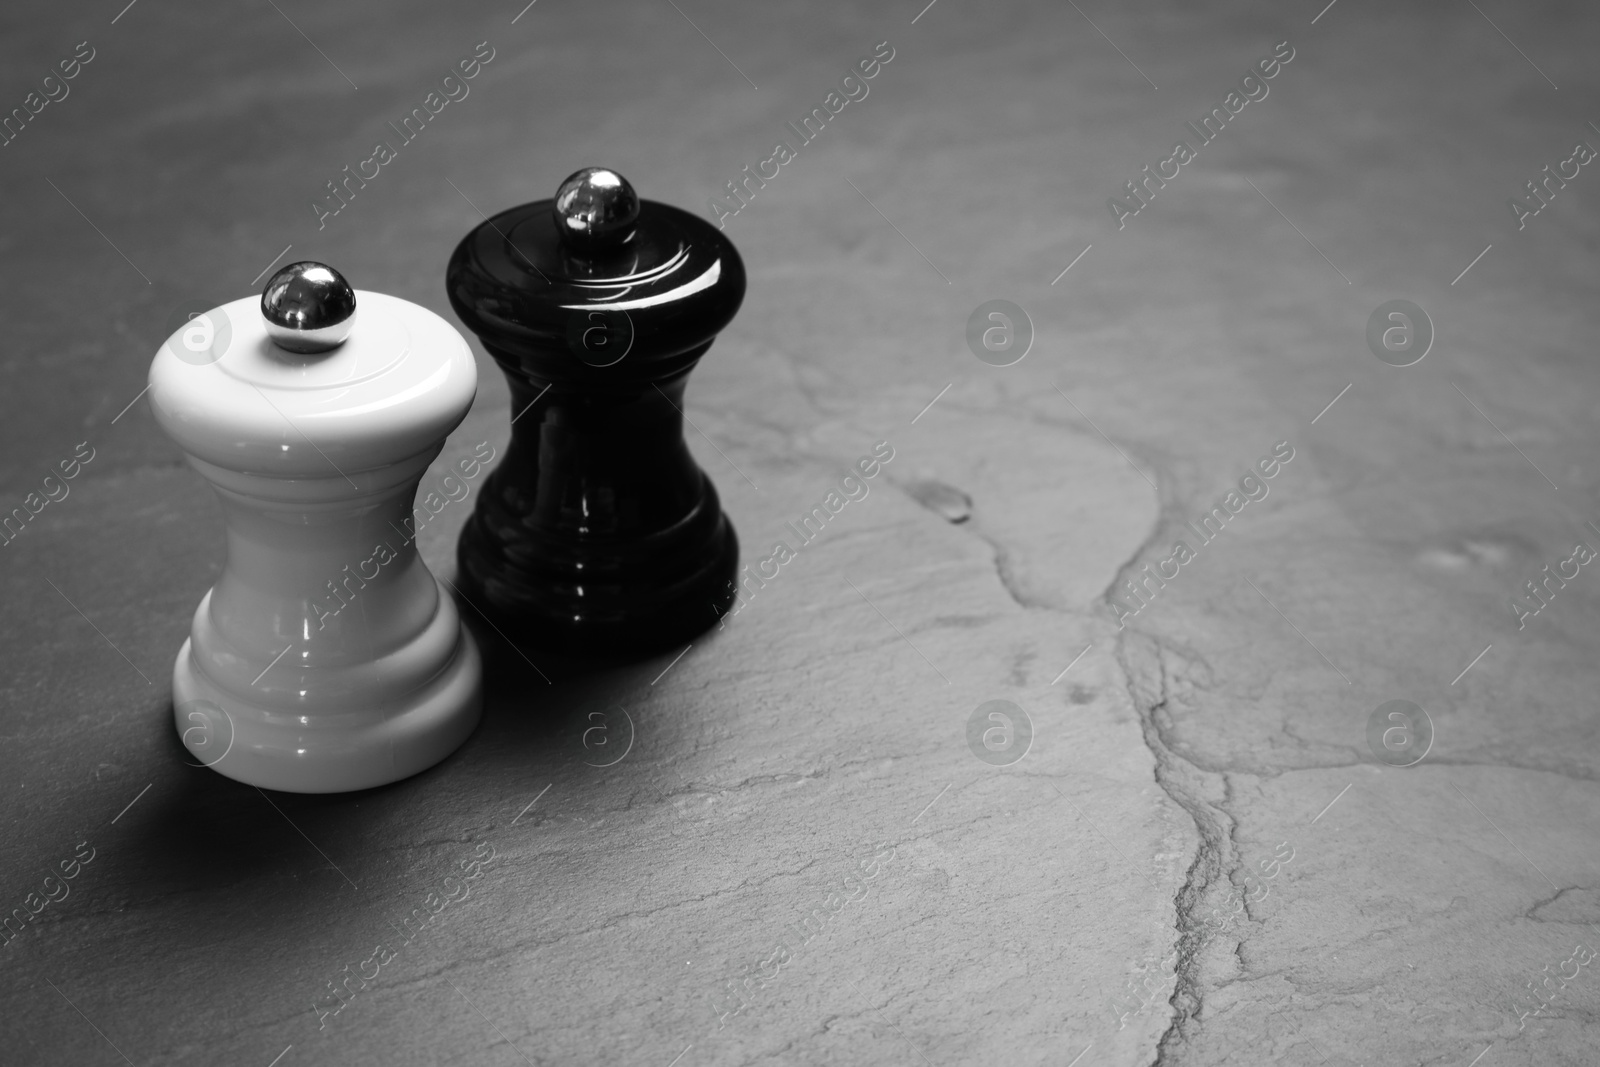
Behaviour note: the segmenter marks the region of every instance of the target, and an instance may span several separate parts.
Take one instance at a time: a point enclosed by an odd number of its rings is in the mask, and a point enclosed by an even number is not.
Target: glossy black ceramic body
[[[645,200],[634,233],[603,253],[580,257],[563,244],[547,199],[505,211],[471,232],[457,247],[448,266],[447,287],[453,308],[504,370],[511,387],[513,422],[509,451],[487,481],[459,542],[459,588],[464,598],[511,641],[598,657],[634,654],[680,646],[715,622],[730,607],[738,553],[736,536],[712,484],[685,447],[682,408],[687,376],[742,302],[746,277],[738,252],[713,226],[678,209]]]

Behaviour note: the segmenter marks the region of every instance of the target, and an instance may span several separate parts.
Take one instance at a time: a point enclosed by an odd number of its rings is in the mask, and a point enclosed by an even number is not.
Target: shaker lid
[[[286,477],[336,477],[397,463],[437,444],[462,420],[476,392],[476,364],[464,339],[448,322],[420,305],[381,293],[350,289],[351,315],[341,318],[320,304],[267,308],[277,275],[262,298],[244,297],[189,319],[164,342],[153,359],[149,376],[151,405],[161,425],[187,453],[230,470]],[[298,327],[268,319],[276,311],[278,319],[304,323],[287,343],[314,351],[292,351],[274,338]],[[346,337],[326,344],[342,330]]]
[[[585,368],[615,368],[607,378],[629,377],[633,368],[658,376],[673,357],[698,354],[736,314],[747,286],[743,263],[732,243],[708,221],[668,205],[639,199],[628,182],[613,171],[587,167],[568,178],[553,198],[516,206],[485,221],[460,241],[446,270],[449,299],[458,316],[492,348],[509,355],[540,357],[539,369],[557,375],[566,367],[576,376],[594,378]]]

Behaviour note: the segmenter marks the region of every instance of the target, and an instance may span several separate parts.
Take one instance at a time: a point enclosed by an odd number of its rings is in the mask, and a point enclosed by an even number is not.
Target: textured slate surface
[[[1594,598],[1586,568],[1520,629],[1512,598],[1581,540],[1599,548],[1594,287],[1600,217],[1587,165],[1520,231],[1505,201],[1594,130],[1596,17],[1572,5],[1243,4],[1208,11],[1129,4],[663,5],[173,5],[144,0],[125,10],[13,5],[0,18],[7,109],[87,38],[95,56],[1,153],[1,504],[17,506],[83,441],[95,457],[0,555],[0,875],[8,912],[78,854],[77,875],[0,954],[0,1058],[17,1063],[576,1063],[1579,1064],[1593,1062],[1599,983],[1573,952],[1598,938]],[[496,649],[487,720],[459,754],[415,780],[345,798],[266,795],[185,763],[170,722],[170,662],[224,557],[217,506],[135,399],[174,306],[241,296],[282,247],[444,313],[444,259],[483,212],[546,195],[579,165],[616,166],[648,197],[699,210],[885,39],[895,58],[726,225],[751,271],[747,305],[691,380],[689,446],[717,483],[753,561],[880,439],[896,458],[746,609],[683,654],[589,674]],[[1283,39],[1295,58],[1120,231],[1106,204]],[[1295,457],[1120,630],[1110,600],[1280,440]],[[310,203],[483,40],[495,50],[480,76],[321,230]],[[986,367],[965,346],[967,314],[994,297],[1025,307],[1037,336],[1020,364]],[[1380,364],[1364,340],[1368,315],[1394,297],[1427,309],[1438,339],[1414,367]],[[1373,709],[1400,698],[1429,712],[1434,744],[1413,767],[1380,763],[1367,739]],[[1034,730],[1026,757],[993,767],[968,750],[968,717],[996,698],[1023,706]],[[505,385],[480,350],[481,394],[438,467],[507,434]],[[451,505],[422,535],[424,556],[446,576],[466,505]],[[1536,1017],[1524,984],[1570,984]],[[335,1016],[328,984],[364,970]]]

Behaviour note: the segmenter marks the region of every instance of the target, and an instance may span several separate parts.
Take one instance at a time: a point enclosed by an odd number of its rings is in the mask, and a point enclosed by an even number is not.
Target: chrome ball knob
[[[339,272],[323,264],[310,261],[302,261],[285,266],[274,274],[262,292],[260,307],[268,334],[279,347],[298,354],[324,352],[340,346],[349,335],[355,322],[356,302],[354,290]]]
[[[560,185],[553,202],[553,214],[563,241],[570,249],[580,253],[596,253],[622,245],[632,237],[640,211],[640,201],[631,184],[617,172],[604,168],[583,168],[570,176]]]

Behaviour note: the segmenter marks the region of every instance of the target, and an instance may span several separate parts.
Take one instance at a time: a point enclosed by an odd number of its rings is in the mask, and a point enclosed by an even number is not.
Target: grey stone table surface
[[[1595,9],[1566,3],[887,3],[194,3],[8,4],[0,19],[0,105],[22,109],[1,149],[0,509],[29,519],[0,549],[0,910],[30,920],[0,946],[0,1059],[9,1064],[1122,1064],[1593,1064],[1600,1056],[1600,812],[1595,687],[1600,604],[1585,553],[1600,546],[1600,395],[1595,355],[1600,178],[1586,158],[1600,141]],[[565,174],[591,163],[616,167],[647,197],[719,215],[750,270],[746,305],[690,381],[688,444],[718,486],[753,563],[880,441],[895,457],[774,580],[680,655],[582,673],[530,649],[493,653],[486,720],[455,757],[391,788],[332,798],[266,794],[187,763],[171,722],[171,661],[225,552],[218,506],[137,399],[173,308],[246,296],[275,257],[312,258],[445,314],[443,264],[481,214],[551,194]],[[504,380],[480,349],[481,392],[424,487],[482,441],[503,450],[510,413]],[[1021,306],[1034,336],[1020,362],[975,357],[967,318],[994,298]],[[1392,299],[1414,302],[1412,362],[1368,345],[1368,319]],[[995,699],[1022,709],[996,755],[969,743],[969,719]],[[445,577],[470,498],[424,528],[423,555]],[[373,156],[379,141],[392,153],[335,215],[326,185]],[[849,102],[828,94],[875,48],[888,57]],[[808,143],[790,128],[817,107],[829,121]],[[1204,540],[1191,527],[1216,503],[1229,520]],[[394,128],[422,106],[435,113],[411,141]],[[442,80],[476,49],[483,58],[469,83]],[[726,184],[755,172],[737,214]]]

